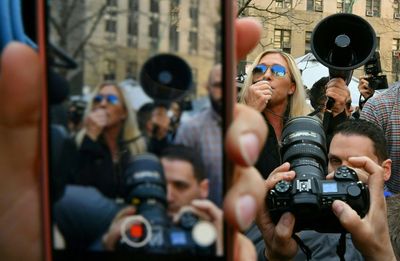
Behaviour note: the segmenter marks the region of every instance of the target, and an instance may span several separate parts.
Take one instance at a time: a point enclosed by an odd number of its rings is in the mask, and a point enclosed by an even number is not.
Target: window
[[[106,32],[115,33],[117,32],[117,21],[113,19],[108,19],[104,22],[106,22],[105,29]]]
[[[323,0],[307,0],[307,11],[313,11],[322,12],[323,10]]]
[[[337,13],[352,13],[352,7],[353,1],[351,0],[337,0]]]
[[[379,0],[366,0],[366,16],[380,17],[380,9],[381,1]]]
[[[376,50],[380,50],[380,37],[376,37],[377,45],[376,46]]]
[[[189,36],[189,53],[193,54],[197,54],[198,46],[198,35],[196,31],[190,31]]]
[[[275,29],[274,34],[274,48],[278,49],[282,49],[284,51],[288,53],[290,53],[291,49],[291,32],[292,31],[288,30]]]
[[[117,4],[117,0],[107,0],[107,6],[115,6],[116,8]]]
[[[311,38],[312,32],[310,31],[306,31],[305,34],[305,54],[307,54],[307,53],[311,52]]]
[[[128,16],[128,24],[127,31],[128,35],[138,36],[138,14],[136,13],[129,13]]]
[[[158,26],[159,25],[158,20],[157,18],[152,17],[150,20],[149,32],[149,36],[152,38],[158,38],[159,33]]]
[[[159,13],[159,0],[151,0],[150,5],[150,12],[155,13]]]
[[[130,11],[138,11],[139,9],[139,1],[135,0],[129,0],[128,7]]]
[[[198,15],[199,13],[199,2],[196,0],[192,0],[189,9],[189,13],[191,20],[191,26],[192,28],[196,28],[198,27],[199,19]]]
[[[104,80],[111,80],[111,81],[115,80],[116,63],[115,60],[107,59],[105,62],[105,74],[103,76]]]
[[[394,0],[393,6],[394,12],[394,14],[393,18],[396,19],[400,19],[400,0]]]
[[[176,24],[170,26],[169,36],[170,50],[172,52],[177,52],[179,48],[179,35],[178,28]]]
[[[136,61],[129,61],[131,62],[127,62],[126,67],[126,77],[124,78],[131,78],[136,79],[138,66]]]
[[[276,0],[276,7],[285,8],[291,8],[292,4],[291,2],[293,1],[289,0]]]

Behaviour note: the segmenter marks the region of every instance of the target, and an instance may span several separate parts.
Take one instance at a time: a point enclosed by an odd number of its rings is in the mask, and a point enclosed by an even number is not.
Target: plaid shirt
[[[178,129],[174,142],[176,144],[182,144],[194,148],[201,157],[210,184],[209,193],[209,199],[213,201],[217,206],[222,207],[222,156],[222,129],[220,116],[210,107],[209,107],[181,125]]]
[[[376,124],[383,129],[387,140],[388,151],[392,162],[392,170],[390,179],[385,183],[390,191],[397,194],[400,193],[400,82],[396,82],[386,90],[368,100],[362,110],[360,117]]]

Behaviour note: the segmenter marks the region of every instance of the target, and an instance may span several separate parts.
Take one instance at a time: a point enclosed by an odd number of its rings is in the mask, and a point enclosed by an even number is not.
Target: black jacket
[[[113,163],[112,156],[110,151],[105,143],[104,144],[100,138],[98,141],[94,141],[87,136],[85,136],[78,153],[78,169],[76,179],[76,183],[83,185],[96,187],[98,190],[106,196],[112,198],[120,197],[124,195],[124,189],[125,191],[123,172],[126,168],[130,158],[130,154],[127,148],[123,147],[120,151],[119,163]]]

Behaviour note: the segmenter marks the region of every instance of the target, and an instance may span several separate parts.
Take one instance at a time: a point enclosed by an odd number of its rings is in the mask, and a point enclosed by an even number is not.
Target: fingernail
[[[245,195],[240,197],[236,204],[235,214],[240,228],[243,231],[247,229],[250,226],[254,219],[256,214],[256,202],[254,198],[249,195]]]
[[[253,165],[256,161],[258,157],[259,144],[259,140],[257,136],[253,133],[250,132],[240,135],[239,140],[239,144],[241,153],[244,159],[249,166]]]
[[[332,209],[335,215],[338,216],[343,210],[344,206],[342,202],[337,200],[335,200],[332,205]]]

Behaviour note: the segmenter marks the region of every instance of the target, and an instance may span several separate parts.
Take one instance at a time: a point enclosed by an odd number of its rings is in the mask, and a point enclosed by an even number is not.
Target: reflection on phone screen
[[[53,233],[53,247],[59,255],[66,251],[71,253],[107,251],[141,255],[165,254],[223,256],[222,198],[223,194],[223,157],[222,150],[223,102],[222,27],[222,6],[219,0],[89,0],[83,1],[53,0],[48,2],[48,44],[51,190]]]

